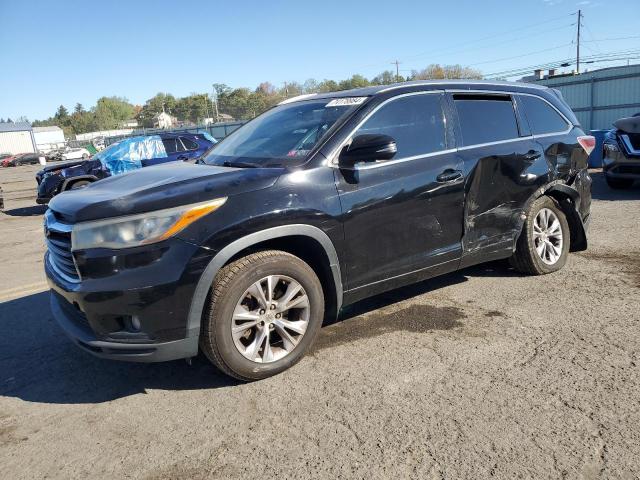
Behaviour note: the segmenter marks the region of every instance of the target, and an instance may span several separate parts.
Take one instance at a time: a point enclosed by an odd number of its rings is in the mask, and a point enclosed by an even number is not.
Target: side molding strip
[[[323,248],[328,258],[336,290],[337,309],[339,312],[343,298],[343,288],[341,278],[340,266],[336,250],[330,238],[319,228],[305,224],[290,224],[271,228],[250,234],[231,243],[222,249],[209,263],[197,284],[191,305],[187,321],[187,337],[199,336],[202,313],[209,290],[218,271],[237,253],[258,243],[276,238],[290,236],[306,236],[318,241]]]

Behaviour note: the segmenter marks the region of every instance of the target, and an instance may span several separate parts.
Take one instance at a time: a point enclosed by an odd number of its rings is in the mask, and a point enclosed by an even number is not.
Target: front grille
[[[67,281],[76,282],[80,280],[71,250],[71,225],[58,221],[49,209],[45,215],[45,228],[46,242],[49,254],[48,258],[53,269]]]

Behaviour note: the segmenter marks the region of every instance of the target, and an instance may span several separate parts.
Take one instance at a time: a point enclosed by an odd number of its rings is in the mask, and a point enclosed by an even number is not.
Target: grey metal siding
[[[611,128],[614,120],[640,112],[640,64],[631,66],[608,68],[573,76],[561,76],[542,80],[535,82],[561,91],[563,96],[576,115],[582,126],[586,130]]]

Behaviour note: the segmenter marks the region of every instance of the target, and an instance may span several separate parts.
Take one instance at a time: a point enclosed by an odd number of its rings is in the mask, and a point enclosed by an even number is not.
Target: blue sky
[[[434,63],[469,65],[487,74],[575,56],[575,12],[580,7],[584,14],[584,55],[635,49],[640,51],[640,0],[555,0],[353,1],[248,1],[238,0],[216,1],[111,1],[32,1],[0,0],[0,118],[26,116],[30,120],[49,117],[61,103],[71,110],[77,101],[89,108],[102,95],[122,95],[138,105],[161,90],[179,96],[210,90],[213,81],[235,87],[255,87],[264,80],[280,86],[284,81],[328,78],[337,80],[359,73],[369,77],[393,66],[389,63],[398,58],[403,73]],[[613,64],[597,63],[588,68],[605,67]]]

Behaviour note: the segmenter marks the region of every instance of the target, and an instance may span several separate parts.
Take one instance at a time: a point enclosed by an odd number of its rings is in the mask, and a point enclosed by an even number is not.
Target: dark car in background
[[[590,217],[591,181],[586,162],[595,144],[594,137],[585,135],[572,111],[555,90],[526,84],[470,81],[426,81],[311,95],[287,100],[239,128],[196,163],[172,163],[105,180],[78,192],[69,192],[53,199],[44,219],[48,250],[44,264],[50,287],[52,313],[66,333],[85,351],[104,358],[137,361],[160,361],[197,356],[199,349],[222,371],[245,381],[266,378],[294,365],[312,345],[325,318],[335,318],[341,307],[383,292],[483,262],[507,258],[520,272],[535,275],[554,273],[564,266],[570,252],[587,249],[586,226]],[[539,280],[550,295],[561,286],[561,277]]]
[[[46,204],[56,195],[65,191],[83,188],[92,183],[105,178],[132,170],[174,161],[184,161],[199,157],[217,142],[207,134],[197,134],[183,133],[177,134],[165,133],[155,135],[132,137],[123,140],[110,146],[87,160],[79,160],[49,165],[37,172],[36,179],[38,186],[37,203]]]
[[[640,112],[631,117],[623,118],[613,123],[616,128],[606,133],[603,145],[603,170],[607,184],[613,189],[623,189],[630,188],[636,180],[640,180]]]
[[[37,153],[22,153],[7,157],[0,161],[0,165],[3,167],[15,167],[23,165],[31,165],[38,164],[40,155]]]

